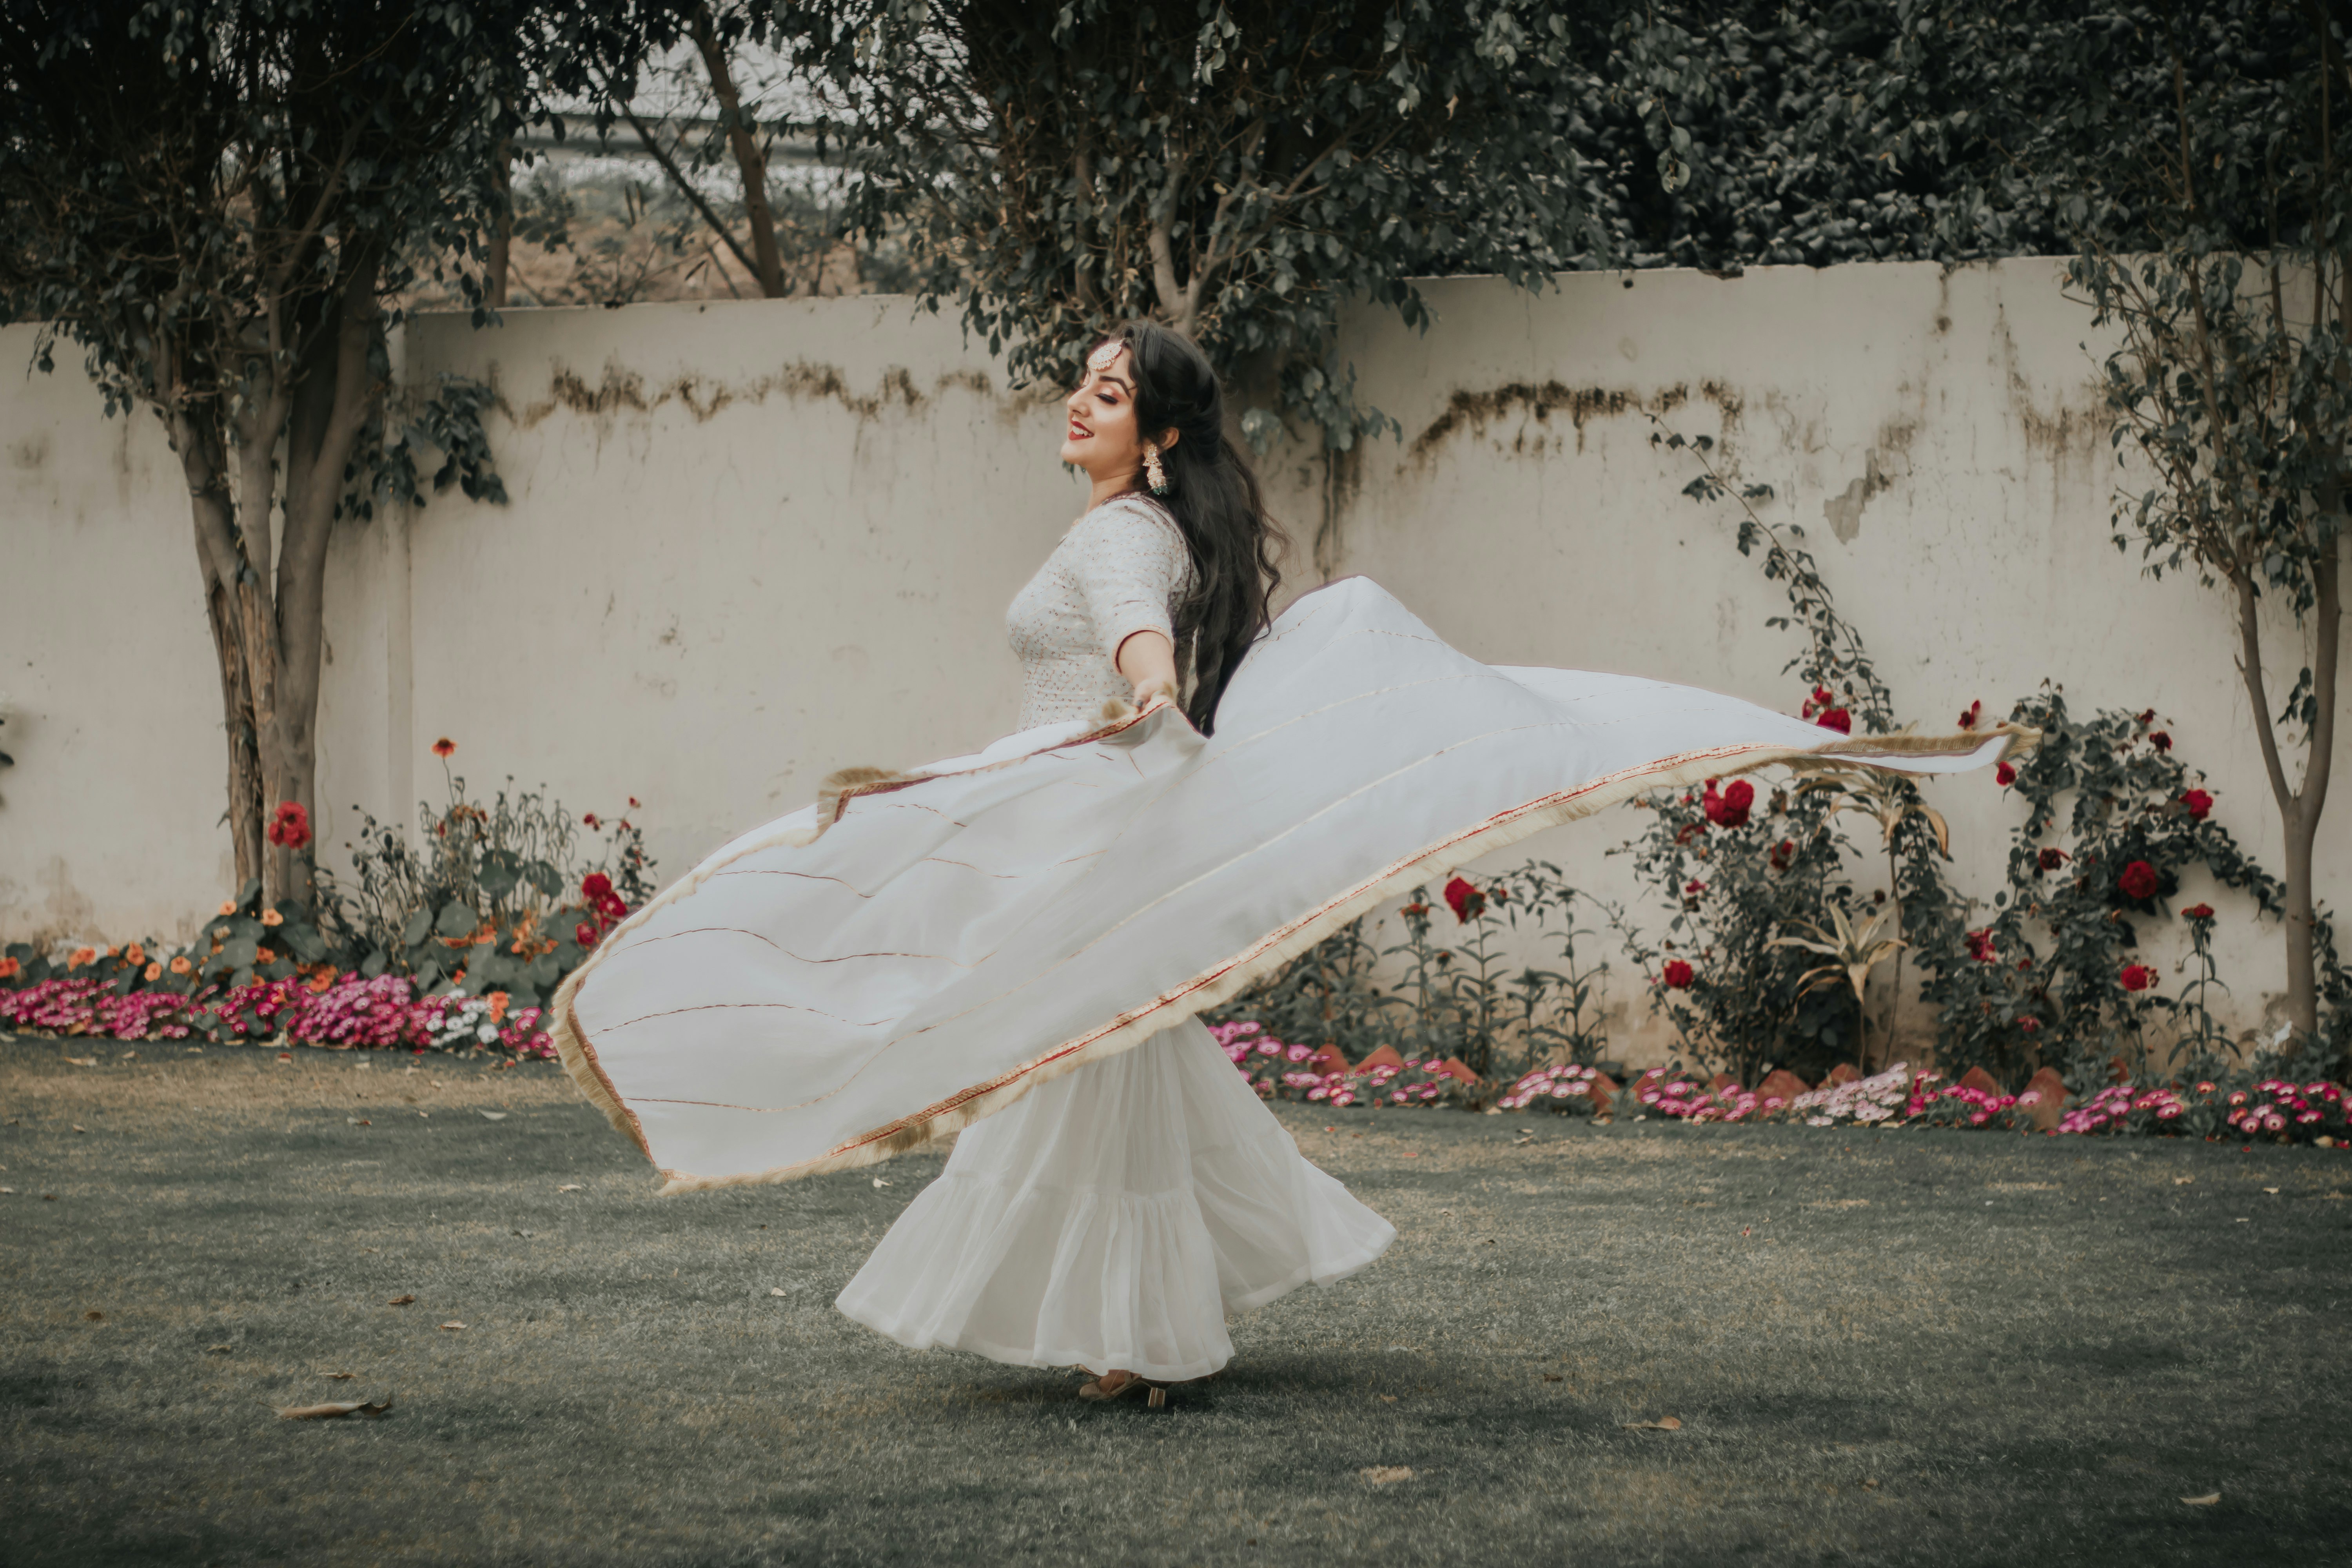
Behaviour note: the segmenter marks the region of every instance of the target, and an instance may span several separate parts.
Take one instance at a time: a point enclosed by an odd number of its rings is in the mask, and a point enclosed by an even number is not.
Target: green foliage
[[[799,59],[822,85],[830,111],[815,128],[856,173],[849,214],[866,232],[911,244],[918,292],[934,306],[951,300],[1021,383],[1067,384],[1094,332],[1126,315],[1154,315],[1194,336],[1234,386],[1244,427],[1261,447],[1288,416],[1339,449],[1390,422],[1354,403],[1351,371],[1333,356],[1330,332],[1342,304],[1368,298],[1418,325],[1427,319],[1413,279],[1444,272],[1494,272],[1532,288],[1597,241],[1581,211],[1570,132],[1576,48],[1600,47],[1580,11],[1535,0],[1503,0],[1474,8],[1327,1],[1073,0],[1055,8],[1015,0],[832,0],[794,9],[788,28]]]
[[[1603,1011],[1607,963],[1591,957],[1593,931],[1576,923],[1589,910],[1614,922],[1615,911],[1567,884],[1557,866],[1535,860],[1479,885],[1456,877],[1434,909],[1426,889],[1417,889],[1401,911],[1404,939],[1382,948],[1359,919],[1205,1016],[1213,1024],[1254,1023],[1280,1042],[1315,1046],[1329,1043],[1355,1061],[1385,1046],[1409,1060],[1456,1058],[1484,1079],[1512,1074],[1542,1061],[1595,1062],[1608,1047]],[[1555,953],[1550,968],[1507,963],[1505,947],[1523,952],[1528,945]],[[1450,911],[1459,940],[1451,945],[1438,940],[1442,914]]]
[[[185,996],[214,987],[224,989],[261,981],[291,980],[343,967],[349,953],[330,924],[322,924],[320,912],[297,901],[264,902],[259,879],[251,879],[203,925],[188,943],[175,949],[133,942],[105,950],[88,946],[65,952],[22,942],[8,945],[4,955],[16,962],[4,982],[10,989],[23,989],[50,979],[75,977],[96,981],[106,994],[124,997],[135,992],[162,992]]]

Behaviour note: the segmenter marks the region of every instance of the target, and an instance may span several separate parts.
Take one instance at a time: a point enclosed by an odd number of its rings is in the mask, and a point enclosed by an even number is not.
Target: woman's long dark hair
[[[1189,338],[1152,322],[1135,320],[1115,329],[1101,341],[1124,342],[1135,387],[1133,405],[1139,438],[1150,442],[1172,427],[1179,438],[1160,452],[1167,492],[1153,497],[1140,471],[1134,487],[1172,514],[1188,543],[1194,573],[1192,590],[1174,608],[1173,625],[1180,673],[1189,651],[1195,685],[1185,710],[1201,733],[1212,733],[1217,704],[1239,664],[1270,621],[1270,604],[1281,580],[1277,562],[1286,539],[1265,512],[1259,482],[1244,454],[1226,437],[1223,392],[1209,361]]]

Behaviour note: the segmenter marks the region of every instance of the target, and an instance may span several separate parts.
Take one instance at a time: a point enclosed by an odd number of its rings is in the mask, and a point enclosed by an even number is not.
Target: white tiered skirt
[[[1394,1228],[1307,1160],[1197,1018],[1188,1018],[1132,1049],[1059,1077],[961,1132],[943,1173],[908,1205],[835,1302],[846,1315],[916,1350],[943,1345],[1016,1365],[1124,1369],[1158,1381],[1198,1378],[1223,1367],[1234,1353],[1225,1321],[1308,1282],[1328,1286],[1372,1262],[1394,1240]]]

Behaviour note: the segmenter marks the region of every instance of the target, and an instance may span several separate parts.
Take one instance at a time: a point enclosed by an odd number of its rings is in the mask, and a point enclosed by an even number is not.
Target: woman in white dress
[[[1328,1286],[1374,1260],[1395,1231],[1307,1161],[1196,1018],[1188,1018],[1129,1051],[1066,1074],[961,1134],[944,1172],[903,1215],[835,1303],[848,1315],[912,1347],[949,1346],[1024,1366],[1076,1365],[1100,1374],[1077,1390],[1083,1398],[1110,1398],[1139,1384],[1196,1379],[1221,1370],[1233,1352],[1224,1321],[1309,1281]],[[1141,710],[1156,698],[1181,704],[1202,734],[1213,733],[1218,698],[1267,621],[1277,542],[1248,463],[1225,437],[1221,394],[1208,362],[1187,339],[1139,322],[1097,344],[1066,405],[1069,423],[1059,457],[1089,478],[1088,509],[1009,608],[1008,627],[1024,673],[1020,730]],[[1195,673],[1188,700],[1179,655]]]
[[[1933,772],[1981,767],[2032,742],[2030,731],[1852,738],[1721,694],[1622,676],[1479,663],[1448,647],[1377,585],[1355,577],[1314,589],[1268,621],[1273,541],[1248,465],[1227,441],[1214,374],[1190,342],[1150,324],[1129,325],[1093,348],[1061,452],[1091,480],[1089,508],[1013,603],[1008,619],[1025,677],[1020,729],[981,752],[901,773],[854,768],[828,778],[815,805],[728,843],[616,928],[557,992],[554,1037],[572,1078],[679,1192],[858,1167],[964,1128],[950,1158],[838,1298],[841,1310],[908,1346],[958,1348],[1018,1365],[1084,1367],[1095,1399],[1212,1374],[1232,1355],[1226,1320],[1308,1282],[1329,1286],[1380,1257],[1394,1230],[1310,1163],[1211,1039],[1197,1016],[1386,899],[1496,849],[1645,791],[1789,762]]]

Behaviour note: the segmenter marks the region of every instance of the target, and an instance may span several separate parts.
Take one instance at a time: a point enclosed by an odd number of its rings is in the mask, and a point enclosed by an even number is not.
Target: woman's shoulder
[[[1182,532],[1170,510],[1142,493],[1131,492],[1110,499],[1088,510],[1072,527],[1068,537],[1093,544],[1129,543],[1135,545],[1182,544]]]

